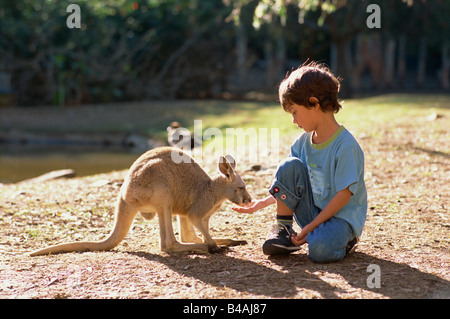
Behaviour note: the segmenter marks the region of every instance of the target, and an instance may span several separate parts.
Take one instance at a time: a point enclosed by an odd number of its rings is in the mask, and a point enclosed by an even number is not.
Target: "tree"
[[[298,22],[305,27],[317,30],[323,30],[329,33],[331,40],[331,47],[336,51],[336,64],[332,63],[332,67],[338,76],[343,79],[341,86],[341,97],[346,98],[350,97],[352,88],[348,62],[348,49],[349,41],[363,28],[365,21],[365,9],[367,5],[367,1],[353,1],[337,0],[309,1],[305,0],[295,1],[271,0],[261,0],[258,5],[255,11],[255,22],[256,27],[266,27],[265,31],[268,35],[265,41],[266,45],[266,62],[268,65],[268,84],[272,84],[275,76],[279,76],[278,72],[270,71],[276,69],[280,70],[279,65],[283,63],[286,59],[286,46],[285,25],[287,14],[287,9],[289,5],[296,4],[299,10],[299,17]],[[307,14],[316,10],[319,14]]]
[[[12,75],[12,81],[21,105],[54,104],[58,105],[154,98],[210,96],[216,83],[223,83],[229,69],[231,47],[229,43],[230,24],[224,21],[229,12],[220,0],[205,1],[195,0],[150,0],[138,2],[130,0],[107,0],[77,1],[81,14],[81,28],[68,28],[66,24],[67,15],[67,1],[39,0],[32,1],[19,0],[14,2],[0,1],[0,67]]]
[[[430,45],[439,48],[441,59],[441,64],[437,74],[441,87],[447,90],[450,88],[449,75],[450,77],[450,54],[449,50],[450,44],[450,40],[448,35],[450,32],[450,24],[449,20],[450,14],[450,2],[445,0],[438,0],[429,2],[430,8],[429,12],[430,16],[428,19],[430,26],[428,36]]]
[[[249,31],[252,27],[254,13],[259,0],[237,0],[239,1],[224,0],[225,5],[232,8],[231,14],[227,17],[227,21],[233,21],[235,33],[236,53],[236,68],[238,75],[238,87],[243,88],[246,81],[249,66],[248,49],[248,35]]]

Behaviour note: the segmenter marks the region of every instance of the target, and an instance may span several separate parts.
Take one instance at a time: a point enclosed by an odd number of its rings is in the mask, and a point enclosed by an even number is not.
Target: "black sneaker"
[[[273,226],[271,231],[268,235],[265,242],[262,246],[263,253],[267,255],[286,255],[301,249],[301,246],[296,246],[292,243],[291,238],[292,234],[297,235],[295,231],[290,227],[278,223]]]
[[[348,254],[353,253],[356,249],[357,245],[359,241],[359,237],[357,236],[348,242],[348,243],[346,247],[346,254]]]

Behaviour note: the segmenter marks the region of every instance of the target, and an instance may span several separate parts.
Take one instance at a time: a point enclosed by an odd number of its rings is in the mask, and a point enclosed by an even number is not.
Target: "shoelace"
[[[289,228],[285,225],[281,224],[277,224],[277,225],[279,229],[282,228],[278,226],[281,226],[285,229],[289,236],[288,235],[289,239],[293,233],[290,232]]]

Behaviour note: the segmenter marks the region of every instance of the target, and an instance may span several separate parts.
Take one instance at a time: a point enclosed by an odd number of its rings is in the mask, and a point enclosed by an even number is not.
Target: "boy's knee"
[[[299,158],[293,157],[288,157],[281,162],[278,167],[276,175],[277,177],[281,177],[285,175],[290,176],[298,176],[296,175],[309,176],[306,174],[308,174],[307,170],[304,164]]]
[[[338,261],[344,258],[345,254],[345,249],[339,250],[334,250],[330,247],[330,243],[320,239],[316,239],[308,243],[308,247],[309,251],[308,257],[312,260],[319,263],[333,262]]]
[[[280,162],[278,169],[279,171],[280,169],[284,170],[288,169],[289,170],[302,169],[304,166],[303,162],[298,158],[294,157],[288,157]]]
[[[275,180],[270,189],[269,192],[274,196],[281,199],[288,207],[294,210],[302,196],[306,188],[306,184],[309,183],[309,177],[306,168],[300,159],[293,157],[289,157],[281,162],[278,167],[277,171],[275,175]]]

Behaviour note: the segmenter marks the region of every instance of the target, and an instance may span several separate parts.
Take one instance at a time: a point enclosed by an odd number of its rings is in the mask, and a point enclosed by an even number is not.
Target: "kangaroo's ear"
[[[227,177],[227,179],[231,180],[235,173],[234,172],[233,166],[230,164],[226,158],[227,157],[220,156],[219,159],[218,163],[218,167],[220,172]]]
[[[228,162],[232,167],[235,171],[236,164],[236,162],[235,159],[232,157],[234,156],[228,155],[225,156],[225,157]]]

